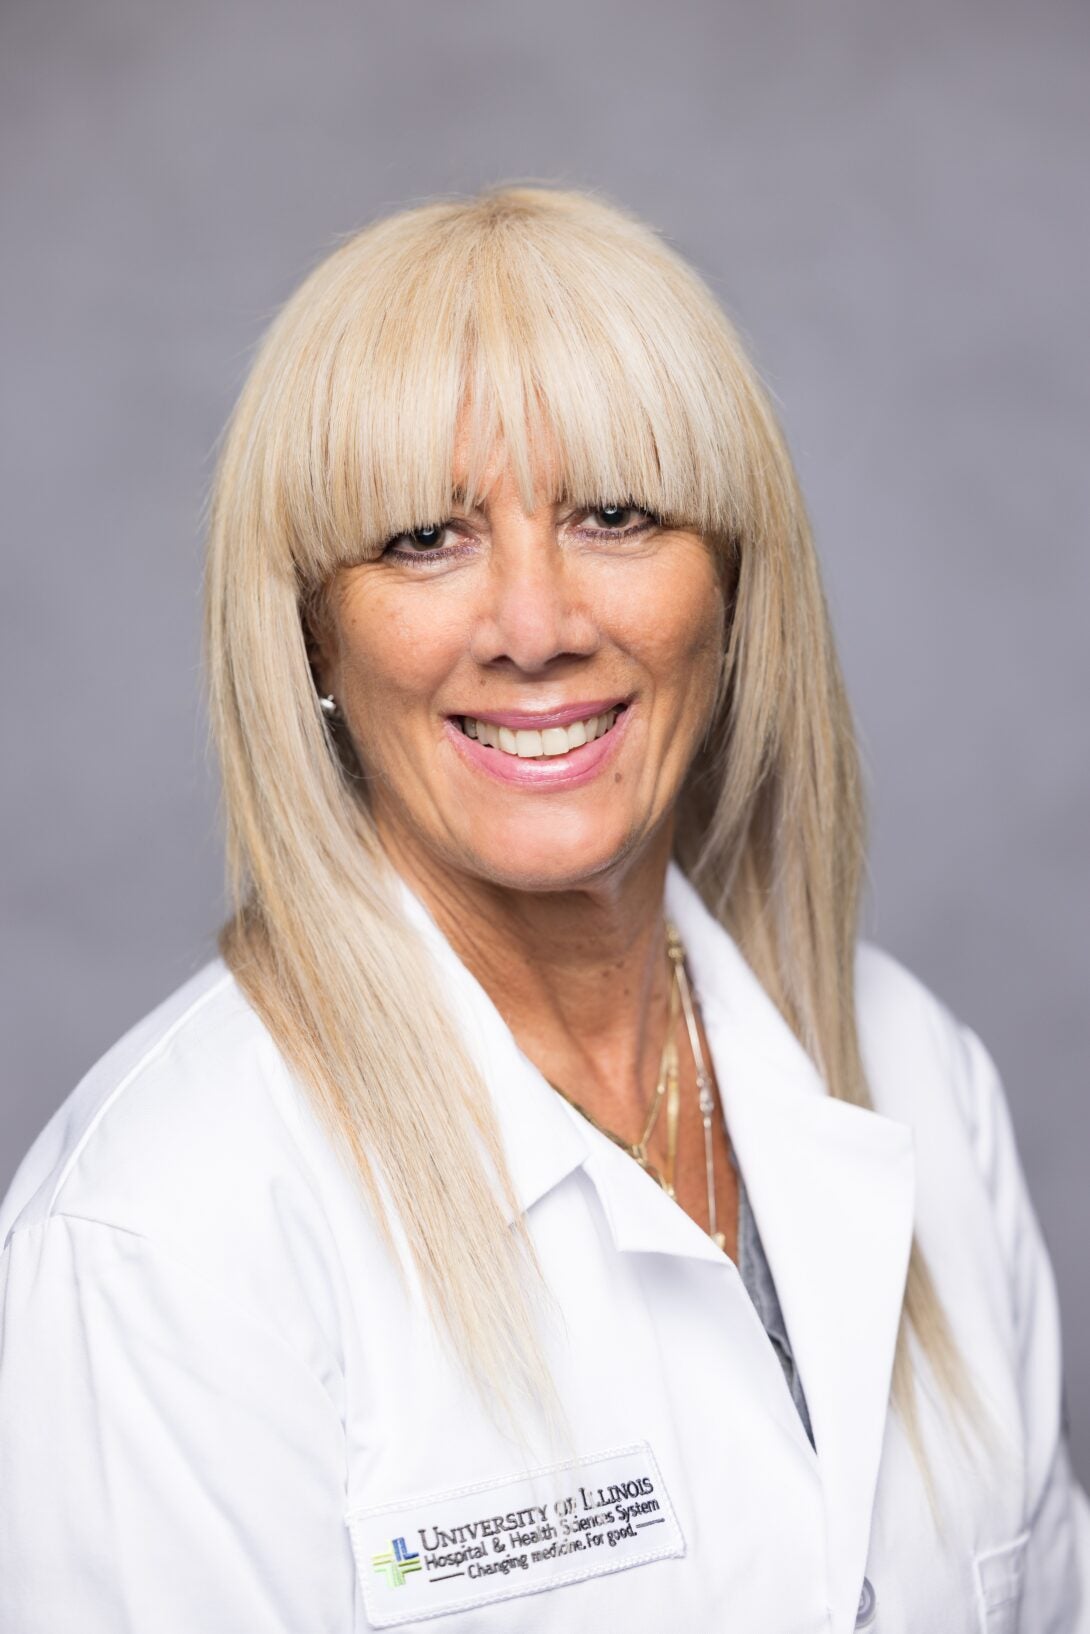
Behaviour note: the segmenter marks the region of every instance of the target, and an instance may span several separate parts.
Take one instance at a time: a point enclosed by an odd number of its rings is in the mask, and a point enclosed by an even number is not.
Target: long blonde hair
[[[866,828],[856,743],[805,511],[790,458],[767,398],[730,323],[698,275],[643,222],[590,194],[513,185],[395,213],[344,242],[305,279],[267,332],[225,435],[213,492],[204,605],[211,724],[221,758],[232,915],[220,934],[221,952],[308,1091],[392,1243],[393,1219],[437,1320],[474,1378],[502,1393],[523,1387],[542,1398],[533,1259],[525,1226],[508,1230],[502,1205],[517,1214],[486,1087],[436,984],[425,979],[420,939],[402,919],[351,748],[318,711],[306,631],[336,570],[375,555],[390,536],[450,514],[454,432],[465,405],[473,412],[467,503],[499,435],[529,507],[538,441],[553,438],[563,493],[579,502],[629,501],[702,530],[715,546],[732,596],[718,704],[676,810],[676,856],[711,912],[729,931],[838,1098],[869,1105],[854,1012],[854,962]],[[912,1247],[892,1396],[918,1447],[910,1331],[950,1399],[970,1410],[972,1394],[921,1252]]]

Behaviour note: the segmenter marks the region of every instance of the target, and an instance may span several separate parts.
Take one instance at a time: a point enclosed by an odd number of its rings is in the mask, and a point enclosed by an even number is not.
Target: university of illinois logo
[[[422,1569],[419,1552],[409,1552],[404,1537],[399,1537],[392,1540],[390,1548],[372,1556],[372,1567],[376,1573],[385,1577],[388,1587],[403,1587],[408,1576]]]

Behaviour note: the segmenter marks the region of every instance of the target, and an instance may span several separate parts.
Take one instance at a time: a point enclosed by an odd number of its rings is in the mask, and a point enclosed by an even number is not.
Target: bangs
[[[543,503],[636,504],[668,522],[723,536],[744,531],[754,499],[752,406],[733,331],[703,283],[642,224],[582,196],[512,190],[468,205],[427,206],[381,223],[345,244],[303,284],[272,330],[261,406],[268,430],[262,484],[303,585],[317,588],[339,568],[374,558],[394,534],[442,522],[458,506],[480,502],[489,465],[501,447],[528,511]]]

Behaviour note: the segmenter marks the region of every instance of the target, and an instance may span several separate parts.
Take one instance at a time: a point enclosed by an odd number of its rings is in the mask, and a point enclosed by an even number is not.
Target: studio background
[[[205,747],[199,668],[201,513],[216,443],[260,331],[306,270],[343,234],[404,203],[514,177],[595,187],[650,219],[702,270],[733,315],[774,394],[807,494],[867,768],[873,831],[864,933],[895,953],[979,1033],[997,1060],[1060,1287],[1076,1469],[1090,1481],[1090,1104],[1090,810],[1088,489],[1090,223],[1087,78],[1090,13],[1083,4],[745,0],[382,0],[229,0],[5,0],[0,76],[4,259],[3,517],[5,1065],[0,1122],[0,1192],[43,1122],[107,1045],[211,955],[223,904],[215,774]]]

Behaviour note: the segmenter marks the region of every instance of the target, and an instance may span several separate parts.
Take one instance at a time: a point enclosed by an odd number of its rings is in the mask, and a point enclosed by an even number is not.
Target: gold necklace
[[[545,1079],[555,1091],[600,1132],[629,1154],[672,1199],[676,1198],[675,1179],[680,1101],[678,1052],[674,1035],[679,1004],[683,1012],[696,1070],[696,1081],[704,1138],[709,1234],[720,1249],[725,1249],[725,1234],[718,1229],[714,1179],[713,1118],[716,1104],[712,1081],[702,1050],[685,963],[685,951],[676,927],[668,921],[666,927],[666,949],[671,968],[668,1025],[658,1075],[644,1127],[639,1139],[631,1143],[599,1122],[578,1102],[551,1080]],[[663,1105],[666,1109],[666,1158],[662,1171],[650,1162],[647,1149]]]

